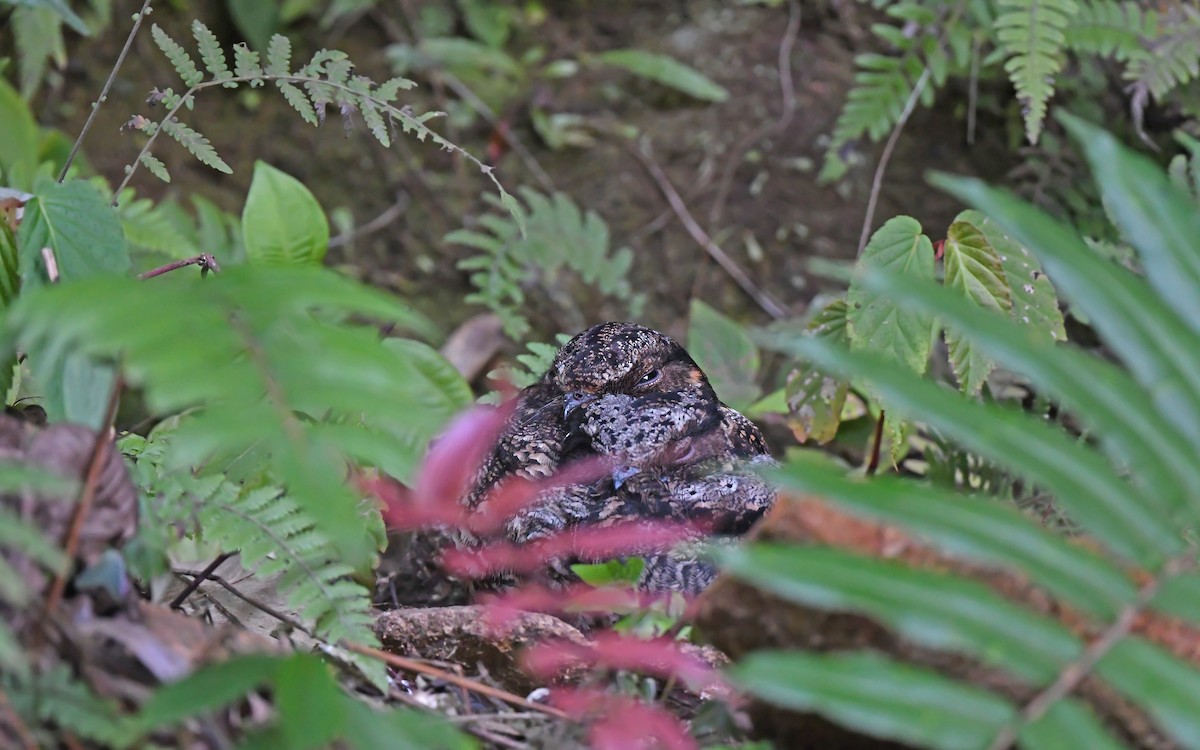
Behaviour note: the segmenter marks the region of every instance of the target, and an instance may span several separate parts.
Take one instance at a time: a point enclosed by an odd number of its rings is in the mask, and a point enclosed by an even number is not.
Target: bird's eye
[[[657,381],[661,376],[661,371],[657,369],[654,369],[644,375],[640,380],[638,384],[641,385],[648,385]]]

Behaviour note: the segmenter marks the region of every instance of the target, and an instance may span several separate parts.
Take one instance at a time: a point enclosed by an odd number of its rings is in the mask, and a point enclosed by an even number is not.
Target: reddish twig
[[[219,272],[221,268],[212,254],[204,253],[193,257],[173,262],[142,273],[137,277],[141,280],[145,280],[191,265],[199,265],[202,276],[207,275],[208,271]]]
[[[873,476],[877,471],[880,462],[882,441],[883,437],[883,430],[885,422],[885,411],[881,409],[880,414],[874,429],[870,457],[865,472],[866,476]]]
[[[71,568],[71,562],[77,554],[83,525],[93,503],[102,468],[107,460],[112,446],[112,440],[109,432],[115,418],[122,388],[122,379],[116,376],[109,397],[104,418],[96,433],[95,441],[88,463],[83,486],[80,491],[68,528],[61,543],[67,562],[57,573],[48,590],[44,607],[46,613],[54,612],[61,600]]]
[[[663,170],[652,157],[640,148],[633,146],[631,151],[647,170],[688,232],[738,285],[750,297],[766,312],[773,318],[780,319],[788,317],[787,309],[766,292],[758,288],[743,270],[737,264],[700,226]]]
[[[12,706],[4,690],[0,688],[0,709],[3,713],[6,722],[13,730],[20,740],[24,750],[38,750],[39,746],[29,729],[19,715]]]
[[[344,643],[344,647],[349,650],[384,662],[394,667],[428,675],[457,686],[466,688],[474,692],[494,698],[513,705],[564,719],[570,718],[565,712],[553,707],[536,703],[504,690],[433,667],[416,660],[382,651],[378,649],[351,643]]]

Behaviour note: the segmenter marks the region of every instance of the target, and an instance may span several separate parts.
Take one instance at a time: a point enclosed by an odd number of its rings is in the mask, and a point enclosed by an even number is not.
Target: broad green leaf
[[[497,72],[516,78],[522,75],[523,69],[517,61],[502,50],[463,38],[448,37],[448,38],[422,38],[419,47],[420,52],[435,64],[449,68],[469,68]]]
[[[1048,711],[1035,721],[1022,727],[1018,734],[1019,743],[1022,750],[1059,750],[1063,748],[1086,748],[1090,750],[1127,750],[1126,746],[1114,738],[1086,704],[1070,699],[1056,701]]]
[[[801,443],[811,439],[820,444],[829,443],[836,435],[840,424],[842,411],[849,391],[848,381],[832,377],[809,363],[805,363],[789,374],[785,388],[789,416],[788,425]],[[847,305],[845,300],[839,298],[823,308],[814,316],[807,329],[808,335],[823,338],[842,346],[849,345],[847,329]]]
[[[847,292],[848,314],[848,333],[852,349],[885,353],[915,372],[923,373],[926,369],[932,342],[933,318],[927,314],[903,310],[890,300],[867,289],[862,283],[863,274],[871,270],[920,279],[934,280],[935,265],[932,244],[922,232],[919,223],[910,217],[900,216],[888,221],[873,234],[856,266],[856,274]]]
[[[439,352],[428,345],[411,339],[397,338],[388,338],[383,341],[383,346],[398,355],[406,368],[410,368],[411,374],[399,375],[397,379],[411,378],[414,384],[413,400],[426,408],[435,410],[442,416],[447,418],[472,405],[474,397],[469,385],[458,371]]]
[[[13,11],[10,17],[12,32],[16,44],[20,79],[19,84],[22,97],[28,101],[35,95],[44,78],[48,64],[52,59],[58,68],[65,67],[66,53],[61,18],[53,9],[42,8],[19,8]]]
[[[144,733],[175,724],[187,718],[220,708],[240,698],[253,689],[271,681],[282,661],[274,657],[254,655],[236,657],[202,668],[181,680],[160,688],[146,701],[136,719],[137,725]]]
[[[61,184],[46,180],[39,184],[39,192],[28,203],[19,234],[19,250],[22,269],[22,284],[26,292],[48,282],[43,248],[52,253],[60,279],[64,282],[100,275],[125,273],[131,264],[118,216],[92,185],[77,180]],[[41,390],[43,402],[51,421],[71,421],[95,428],[101,427],[115,375],[112,368],[80,352],[57,349],[44,350],[34,346],[27,350],[33,378]]]
[[[382,747],[391,750],[478,750],[478,741],[458,730],[436,714],[401,708],[375,712],[361,701],[345,698],[345,710],[348,716],[343,735],[345,742],[357,750],[377,750]]]
[[[860,732],[934,750],[978,750],[985,747],[1001,728],[1016,718],[1016,710],[996,694],[870,653],[816,654],[797,652],[767,651],[750,654],[729,671],[736,682],[762,699],[797,711],[818,712],[836,722]]]
[[[280,29],[280,2],[244,2],[240,0],[227,0],[225,4],[238,30],[249,44],[251,49],[259,51],[266,51],[272,37]]]
[[[32,189],[38,164],[38,128],[29,107],[14,88],[4,78],[0,77],[0,121],[3,125],[3,135],[0,139],[0,172],[3,176],[3,186],[23,190]]]
[[[463,22],[472,36],[493,48],[502,48],[508,38],[512,26],[513,10],[505,5],[488,0],[458,0],[458,5],[463,17]]]
[[[1192,489],[1200,485],[1200,466],[1185,434],[1157,413],[1151,398],[1123,369],[1073,348],[1055,344],[1051,338],[975,308],[932,284],[914,284],[882,274],[867,279],[868,285],[908,306],[934,313],[953,330],[957,330],[1010,369],[1024,375],[1093,430],[1114,461],[1133,469],[1134,480],[1147,489],[1142,501],[1163,517],[1180,518],[1180,513],[1190,514],[1191,519],[1200,518],[1200,506]]]
[[[51,180],[40,181],[34,196],[26,205],[24,218],[18,234],[22,281],[27,289],[47,281],[42,249],[47,247],[53,254],[61,280],[68,281],[100,274],[121,274],[129,271],[130,261],[124,237],[116,212],[90,183],[74,180],[61,185]]]
[[[309,654],[296,654],[278,664],[273,680],[275,705],[279,713],[278,725],[289,749],[296,750],[323,747],[345,731],[348,717],[346,709],[347,699],[331,676],[328,667],[317,656]]]
[[[713,102],[724,102],[728,97],[728,91],[695,69],[667,56],[636,49],[620,49],[601,53],[595,57],[603,63],[622,68],[636,75],[670,87],[701,100]]]
[[[1012,298],[999,255],[978,224],[982,216],[975,212],[962,212],[949,227],[944,249],[945,286],[980,307],[1008,313],[1012,307]],[[951,365],[963,391],[970,394],[978,393],[995,363],[973,346],[971,341],[952,330],[945,333]]]
[[[1015,409],[993,404],[980,404],[936,384],[904,372],[884,357],[840,350],[817,340],[800,339],[792,342],[791,349],[832,370],[863,377],[882,393],[888,403],[910,414],[920,414],[923,421],[939,429],[968,448],[990,457],[1052,493],[1069,516],[1116,552],[1148,568],[1155,569],[1166,558],[1181,551],[1183,542],[1171,520],[1145,511],[1143,498],[1094,450],[1038,418]]]
[[[571,570],[587,584],[597,587],[615,585],[635,586],[638,582],[645,566],[645,560],[640,557],[634,557],[627,560],[612,559],[604,563],[592,564],[571,564]]]
[[[769,478],[781,487],[816,494],[854,513],[897,525],[955,555],[1010,567],[1060,598],[1100,619],[1110,619],[1135,598],[1134,586],[1120,568],[1087,548],[1071,543],[1028,518],[1012,506],[989,498],[966,496],[907,479],[879,477],[867,481],[847,476],[845,469],[803,452],[791,457],[779,470],[768,473]]]
[[[1161,585],[1151,604],[1153,608],[1176,617],[1187,619],[1195,623],[1200,623],[1200,573],[1193,571],[1167,578]]]
[[[698,299],[693,299],[690,308],[688,339],[688,350],[708,376],[719,398],[732,407],[740,410],[750,405],[760,395],[761,390],[755,381],[759,367],[759,354],[756,346],[742,326],[726,317]]]
[[[303,183],[263,161],[257,161],[242,216],[242,229],[246,256],[249,262],[277,265],[320,265],[328,249],[329,235],[328,221],[320,205]]]
[[[1135,636],[1129,636],[1117,643],[1096,665],[1096,672],[1129,699],[1139,705],[1157,720],[1158,724],[1189,750],[1200,750],[1200,670],[1159,646]]]
[[[919,570],[894,561],[871,558],[828,547],[758,543],[747,547],[722,550],[717,559],[725,571],[762,589],[792,601],[826,610],[860,612],[896,630],[904,637],[931,648],[969,654],[1035,683],[1050,682],[1064,665],[1082,652],[1082,644],[1057,622],[1039,616],[999,596],[984,584],[959,578],[940,572]]]
[[[1030,251],[1002,232],[998,226],[984,215],[976,211],[965,211],[961,216],[969,216],[999,257],[1012,299],[1011,316],[1014,321],[1030,328],[1039,336],[1047,336],[1053,341],[1060,342],[1066,340],[1064,321],[1055,289],[1036,258]]]
[[[65,0],[4,0],[5,3],[32,8],[49,8],[59,15],[74,31],[82,36],[90,36],[90,31],[79,16],[73,11]]]
[[[988,214],[1009,236],[1036,254],[1057,286],[1087,315],[1109,346],[1118,354],[1153,399],[1160,413],[1177,424],[1194,445],[1200,445],[1200,335],[1138,277],[1109,263],[1097,262],[1094,254],[1072,229],[1019,200],[1007,192],[988,187],[980,180],[933,175],[930,181]]]
[[[1174,185],[1160,166],[1153,161],[1121,145],[1117,139],[1103,129],[1064,113],[1058,117],[1084,151],[1103,196],[1106,208],[1114,218],[1125,238],[1137,249],[1148,280],[1162,296],[1195,331],[1200,332],[1200,213],[1191,197]]]

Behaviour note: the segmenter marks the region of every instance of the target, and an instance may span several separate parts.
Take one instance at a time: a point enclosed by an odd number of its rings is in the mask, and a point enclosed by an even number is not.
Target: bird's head
[[[681,345],[662,333],[639,325],[623,322],[607,322],[589,328],[564,345],[545,376],[566,394],[566,411],[571,411],[574,407],[595,397],[612,394],[621,394],[639,397],[656,393],[693,392],[702,397],[715,399],[715,394],[704,373]]]

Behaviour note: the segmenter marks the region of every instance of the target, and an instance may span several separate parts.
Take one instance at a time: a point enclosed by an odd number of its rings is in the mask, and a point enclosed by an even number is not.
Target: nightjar
[[[580,404],[604,395],[619,394],[635,397],[693,394],[730,442],[737,457],[747,459],[768,453],[765,441],[756,426],[737,413],[721,404],[703,372],[679,343],[659,332],[632,323],[609,322],[590,327],[565,344],[541,378],[518,394],[514,410],[461,501],[469,507],[477,507],[487,494],[509,477],[544,478],[556,472],[580,444],[568,442],[567,412]]]

